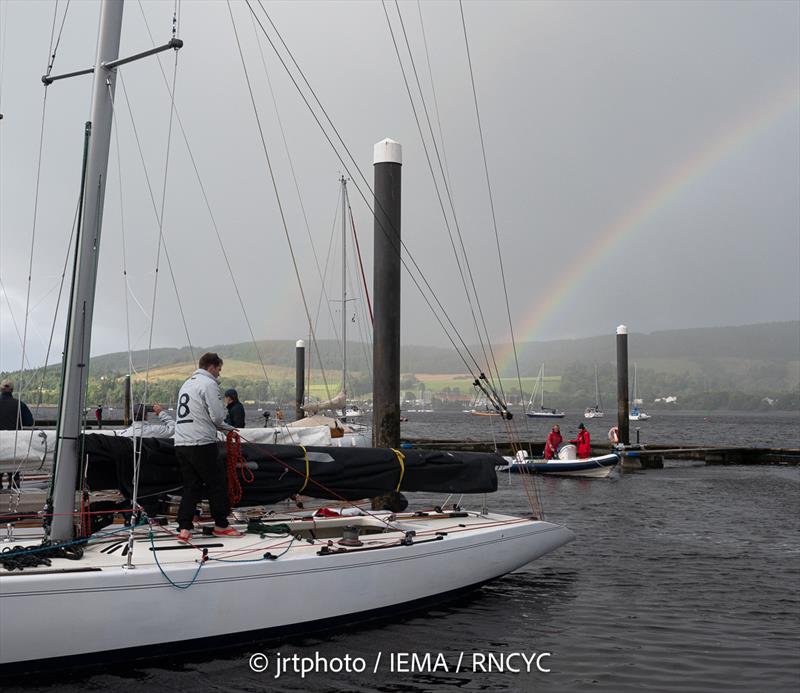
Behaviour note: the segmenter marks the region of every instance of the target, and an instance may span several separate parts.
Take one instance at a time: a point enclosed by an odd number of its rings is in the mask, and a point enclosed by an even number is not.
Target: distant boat
[[[629,414],[629,420],[634,421],[643,421],[648,420],[652,417],[643,411],[639,410],[638,406],[643,403],[642,399],[638,397],[638,371],[637,364],[634,362],[634,370],[633,393],[632,400],[633,407]]]
[[[564,412],[551,408],[546,408],[543,403],[544,385],[544,362],[539,371],[536,384],[530,398],[526,412],[527,416],[533,418],[564,418]],[[539,409],[531,408],[538,391],[540,396]]]
[[[584,417],[588,419],[597,418],[603,418],[604,414],[601,397],[600,397],[597,367],[595,363],[595,405],[592,407],[587,407],[584,413]]]
[[[500,415],[499,412],[490,410],[489,409],[483,410],[479,410],[473,409],[469,411],[469,414],[476,416],[487,416],[491,417]]]
[[[360,417],[364,415],[364,412],[356,405],[347,405],[345,409],[345,414],[344,418],[346,419]]]
[[[470,410],[463,410],[473,416],[500,416],[500,412],[493,408],[486,397],[477,397],[473,400]]]

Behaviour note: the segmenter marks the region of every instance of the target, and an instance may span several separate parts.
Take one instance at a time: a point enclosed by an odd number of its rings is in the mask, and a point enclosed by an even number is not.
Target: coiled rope
[[[251,469],[247,465],[247,463],[241,451],[241,438],[238,432],[234,430],[228,432],[226,438],[226,445],[228,500],[231,505],[235,506],[241,501],[243,494],[242,484],[239,477],[247,484],[254,482],[254,475]]]

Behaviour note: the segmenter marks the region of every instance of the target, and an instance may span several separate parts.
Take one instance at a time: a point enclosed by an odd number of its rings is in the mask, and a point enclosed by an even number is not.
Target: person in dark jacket
[[[13,397],[14,384],[10,379],[4,379],[0,385],[0,430],[17,430],[25,426],[33,426],[34,422],[32,414],[25,403]],[[8,472],[9,488],[15,483],[19,485],[21,477],[19,473]],[[0,486],[2,486],[2,476],[0,476]]]
[[[30,410],[26,404],[13,397],[14,384],[10,379],[4,379],[0,385],[0,430],[15,430],[20,429],[24,426],[32,426],[34,422]]]
[[[238,394],[235,389],[231,388],[224,391],[224,403],[228,412],[225,418],[225,423],[236,428],[245,428],[245,411],[244,407],[238,398]]]

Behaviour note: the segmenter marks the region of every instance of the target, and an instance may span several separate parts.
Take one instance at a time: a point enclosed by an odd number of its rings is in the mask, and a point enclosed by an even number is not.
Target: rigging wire
[[[417,4],[421,30],[425,52],[434,105],[439,134],[439,138],[442,144],[442,156],[444,164],[445,179],[450,189],[452,189],[448,164],[446,156],[446,150],[444,137],[441,122],[438,101],[436,94],[435,83],[432,70],[428,45],[425,31],[421,6],[421,0],[417,0]]]
[[[251,322],[245,306],[222,239],[216,219],[214,214],[192,149],[177,106],[175,106],[175,117],[190,159],[218,244],[220,248],[246,324],[265,380],[267,389],[265,393],[268,399],[271,385],[261,351],[255,338]],[[140,0],[139,6],[148,35],[152,44],[156,45]],[[161,57],[157,56],[158,63],[167,91],[171,90],[161,62]],[[180,20],[180,6],[178,12],[178,24]],[[194,354],[192,350],[192,357],[194,361]]]
[[[127,108],[139,154],[151,203],[157,222],[161,229],[161,221],[146,162],[130,101],[121,69],[118,73],[118,80],[123,92],[123,97]],[[173,287],[177,298],[178,308],[184,330],[193,361],[195,360],[193,345],[189,332],[183,308],[183,304],[174,273],[166,241],[160,233],[159,238],[159,253],[162,243]],[[112,112],[116,114],[114,99],[112,96]],[[152,313],[150,319],[152,320]]]
[[[434,148],[448,199],[463,257],[463,261],[470,279],[472,294],[469,289],[447,217],[436,177],[419,118],[395,36],[384,0],[382,4],[391,36],[424,150],[447,230],[449,239],[454,253],[483,356],[489,371],[489,380],[483,372],[474,384],[480,388],[496,410],[507,420],[508,407],[505,403],[506,397],[494,354],[494,351],[470,264],[447,179],[439,152],[424,95],[397,0],[395,2],[408,53],[425,114],[429,132]],[[476,317],[472,296],[477,307],[480,318],[480,326]],[[499,387],[501,395],[497,393],[496,387]],[[485,387],[479,380],[486,382]]]
[[[10,298],[1,277],[0,278],[0,290],[4,296],[15,332],[17,336],[17,340],[22,348],[23,342],[22,335],[14,313]],[[31,366],[29,360],[26,354],[26,360],[29,369]]]
[[[331,227],[323,272],[321,278],[321,285],[325,286],[327,281],[328,271],[331,262],[332,252],[336,226],[339,214],[339,209],[340,195],[337,193],[337,201],[334,215]],[[314,330],[318,328],[323,299],[327,305],[335,341],[339,344],[339,338],[337,325],[330,307],[330,300],[325,292],[321,288],[320,292],[314,320]],[[324,363],[320,360],[319,365],[323,379],[327,399],[332,399],[331,389],[328,383]],[[313,349],[308,349],[308,369],[307,373],[308,377],[306,391],[310,396],[312,355]],[[313,330],[309,335],[309,341],[313,341]]]
[[[474,377],[473,367],[481,373],[476,380],[487,380],[480,366],[458,331],[411,253],[401,238],[400,246],[406,253],[411,264],[419,275],[419,279],[401,254],[400,260],[415,285],[459,357]],[[353,176],[346,162],[334,143],[308,99],[269,35],[251,5],[250,0],[246,0],[248,6],[294,85],[338,159],[352,179]],[[365,185],[374,199],[374,192],[344,141],[322,105],[274,23],[260,0],[259,5],[307,87],[345,151],[348,157],[353,163]],[[356,188],[367,206],[374,215],[374,210],[369,200],[357,182],[354,180]],[[489,385],[497,401],[501,401],[493,386]],[[429,292],[427,295],[420,284],[425,285]],[[468,355],[472,361],[472,366],[467,360],[464,353]],[[453,334],[444,326],[446,320]],[[382,232],[388,234],[388,230],[381,225]],[[456,342],[456,337],[461,345],[460,349]],[[434,307],[434,302],[441,313]]]
[[[59,286],[58,294],[55,304],[55,309],[50,331],[45,357],[42,365],[39,370],[41,375],[37,392],[35,411],[39,411],[43,398],[44,383],[46,378],[49,358],[53,343],[55,330],[58,318],[58,312],[61,302],[72,245],[77,229],[77,223],[82,197],[79,195],[64,259]],[[16,479],[16,473],[21,471],[24,462],[29,456],[33,440],[33,435],[28,439],[28,445],[24,458],[18,462],[12,480]],[[18,494],[14,498],[14,511],[20,499]],[[13,455],[16,459],[16,447]],[[36,420],[34,415],[34,427],[36,424]],[[12,482],[16,487],[16,481]]]
[[[397,0],[395,2],[401,26],[427,121],[428,127],[444,182],[446,192],[459,239],[463,256],[463,262],[470,277],[472,289],[471,295],[464,273],[464,269],[455,244],[432,163],[410,87],[402,61],[399,49],[386,7],[386,1],[382,0],[382,5],[405,85],[434,185],[460,275],[483,355],[491,373],[491,364],[495,363],[490,340],[479,298],[465,248],[452,199],[448,187],[430,119],[402,17]],[[483,334],[480,329],[473,304],[473,295],[483,327]],[[491,361],[484,342],[484,335],[492,356]],[[500,388],[502,393],[502,381],[499,380]]]
[[[285,215],[278,188],[256,104],[254,95],[236,24],[229,0],[227,0],[227,5],[249,93],[257,125],[262,146],[264,152],[270,178],[275,195],[285,237],[287,241],[295,273],[298,283],[304,309],[311,333],[317,356],[321,363],[319,349],[313,329],[310,312],[300,276],[299,269],[291,240]]]
[[[407,246],[400,239],[400,249],[405,250],[408,261],[401,254],[400,261],[431,312],[467,369],[474,375],[474,369],[481,371],[480,366],[444,308]],[[261,29],[300,95],[338,159],[353,180],[353,175],[344,158],[337,148],[305,94],[258,17],[249,0],[245,0]],[[284,41],[265,9],[262,2],[258,0],[260,7],[276,33],[283,46],[328,122],[365,185],[374,199],[374,192],[331,120]],[[367,196],[354,179],[354,185],[368,208],[374,216],[375,211]],[[381,225],[382,233],[389,234],[388,230]],[[427,294],[422,287],[423,283],[428,290]],[[465,356],[465,352],[471,360],[471,365]],[[445,325],[446,321],[452,333]],[[418,275],[410,267],[413,266]],[[456,338],[461,346],[456,344]]]
[[[46,121],[48,86],[46,82],[43,94],[34,197],[34,204],[30,244],[24,320],[22,337],[20,374],[25,370],[30,307],[33,269],[33,261],[35,246],[39,207],[39,199]],[[58,2],[55,2],[48,54],[49,58],[47,70],[48,76],[56,60],[57,50],[69,6],[68,0],[57,39],[54,37],[58,14]],[[19,396],[17,406],[17,421],[21,420],[22,395]],[[15,458],[18,444],[19,430],[15,428],[14,445]],[[26,390],[26,383],[22,382],[20,388],[20,395]]]
[[[33,264],[39,207],[39,199],[46,119],[48,89],[45,83],[43,95],[37,161],[34,195],[34,204],[30,244],[25,307],[22,336],[20,373],[25,370],[31,291],[32,284]],[[48,52],[50,59],[47,69],[51,69],[55,59],[56,52],[53,48],[59,3],[55,2],[50,40],[50,46]],[[17,408],[17,418],[20,419],[22,398],[20,395]],[[26,389],[24,382],[20,388],[21,392]],[[14,449],[16,454],[17,440],[16,434]]]
[[[71,0],[67,0],[58,35],[53,47],[52,34],[51,35],[51,47],[52,53],[47,67],[46,76],[50,76],[55,60],[57,51],[61,38],[69,7]],[[55,16],[57,13],[58,0],[56,0],[54,11],[54,24],[55,22]]]
[[[292,178],[297,194],[298,201],[302,214],[307,235],[309,239],[314,260],[318,275],[322,279],[321,269],[312,234],[295,169],[277,102],[269,72],[267,67],[260,36],[257,31],[255,21],[251,13],[250,18],[251,24],[258,48],[260,57],[280,131]],[[332,324],[335,326],[336,322],[332,313],[324,281],[322,281],[322,292],[325,298]]]
[[[359,241],[351,206],[349,200],[349,194],[346,194],[349,214],[351,222],[358,267],[360,275],[363,285],[364,295],[368,309],[370,321],[371,326],[374,321],[372,306],[367,280],[363,264]]]
[[[175,106],[175,97],[178,63],[178,50],[174,49],[174,55],[172,81],[170,96],[169,114],[160,210],[157,214],[158,226],[158,240],[153,284],[147,353],[143,392],[143,402],[147,402],[152,351],[158,281],[162,246],[163,246],[174,282],[174,276],[166,251],[166,240],[164,230],[164,224],[167,189]],[[138,431],[140,435],[136,436],[137,431],[134,426],[133,455],[132,506],[136,509],[141,467],[142,443],[142,434],[144,430],[143,425]],[[173,12],[172,25],[172,37],[176,38],[178,9],[178,0],[176,0]],[[115,116],[114,96],[111,84],[107,82],[109,98],[112,105],[112,117]],[[128,563],[131,559],[133,546],[133,528],[129,537],[129,546]],[[122,187],[120,187],[120,207],[122,211]],[[132,362],[129,343],[129,362]],[[131,104],[125,97],[129,108]],[[183,318],[182,306],[180,311]]]
[[[444,184],[465,265],[475,299],[483,331],[489,351],[489,355],[486,354],[486,349],[481,341],[481,347],[491,375],[493,365],[499,388],[504,400],[506,398],[501,377],[496,362],[491,338],[486,324],[478,290],[477,290],[469,258],[465,246],[452,195],[450,190],[449,181],[436,143],[436,139],[416,66],[398,1],[394,0],[408,53],[425,114],[426,120]],[[481,339],[481,333],[476,321],[476,331]],[[465,292],[469,295],[466,285]],[[436,183],[435,176],[433,176],[435,185]],[[409,88],[409,98],[411,93]],[[400,61],[402,70],[402,61]],[[399,51],[397,53],[399,59]]]
[[[356,227],[348,192],[345,189],[345,196],[354,242],[352,246],[352,260],[356,267],[357,272],[349,273],[351,278],[357,275],[362,281],[355,281],[357,289],[352,291],[354,295],[358,294],[361,298],[359,309],[360,318],[357,323],[364,359],[365,367],[370,376],[372,372],[370,353],[373,347],[373,319],[372,308],[366,276],[363,265]],[[364,326],[369,326],[365,331]]]
[[[2,118],[3,98],[3,90],[5,67],[6,34],[8,23],[8,3],[0,3],[0,12],[2,12],[0,19],[0,54],[0,118]],[[0,253],[2,250],[3,227],[2,220],[2,214],[5,208],[3,205],[3,182],[4,142],[4,128],[0,128]],[[2,326],[3,320],[2,300],[0,300],[0,327]],[[0,340],[0,368],[2,365],[2,340]],[[2,267],[0,264],[0,280],[2,277]]]
[[[130,377],[134,369],[131,344],[130,309],[129,295],[130,289],[128,277],[124,206],[123,182],[119,136],[119,128],[115,119],[113,128],[115,139],[118,183],[119,187],[120,232],[122,252],[122,261],[125,317],[126,343],[128,358],[128,373]],[[112,100],[112,115],[113,113],[113,98]],[[124,412],[127,418],[128,412]]]
[[[505,276],[504,267],[492,191],[478,102],[473,69],[470,52],[462,0],[459,0],[459,4],[470,77],[480,140],[483,163],[489,199],[501,277],[504,293],[510,332],[520,393],[522,398],[522,388],[517,349],[510,308],[510,304]]]

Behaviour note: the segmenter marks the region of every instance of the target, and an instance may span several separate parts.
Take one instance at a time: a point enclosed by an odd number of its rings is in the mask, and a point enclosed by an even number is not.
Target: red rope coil
[[[247,466],[246,461],[241,451],[241,438],[238,432],[234,430],[228,432],[226,438],[227,487],[228,499],[231,506],[235,506],[240,502],[243,495],[242,484],[239,477],[246,483],[252,483],[254,479],[254,474]]]

